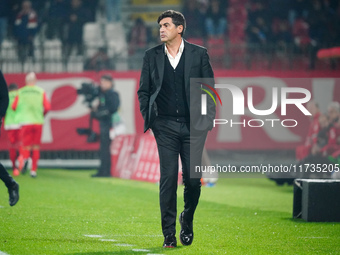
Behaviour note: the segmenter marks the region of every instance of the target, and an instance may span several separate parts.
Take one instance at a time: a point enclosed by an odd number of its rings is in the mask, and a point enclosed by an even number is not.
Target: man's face
[[[168,17],[163,19],[159,22],[160,34],[160,38],[162,42],[169,42],[176,38],[177,36],[181,36],[180,34],[183,30],[183,26],[180,26],[182,25],[176,27],[174,23],[172,22],[172,18]]]
[[[100,87],[102,91],[106,91],[110,89],[111,89],[112,85],[112,82],[106,79],[101,79],[100,82]]]

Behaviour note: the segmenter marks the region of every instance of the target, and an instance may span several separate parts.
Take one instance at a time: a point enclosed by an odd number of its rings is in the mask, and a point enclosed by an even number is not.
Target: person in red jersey
[[[317,135],[320,129],[319,119],[320,115],[320,111],[318,105],[315,101],[310,101],[307,105],[308,110],[312,115],[311,123],[310,124],[305,142],[305,144],[297,147],[296,150],[296,156],[297,160],[301,160],[308,156],[311,152],[311,150],[314,144],[316,144],[317,140]]]
[[[16,111],[18,119],[20,119],[21,124],[22,154],[19,158],[19,169],[23,174],[26,172],[28,164],[28,160],[31,155],[32,158],[32,168],[30,173],[32,177],[37,177],[37,167],[40,156],[40,148],[42,128],[44,121],[44,117],[50,109],[51,107],[50,103],[43,89],[35,85],[37,81],[36,76],[34,72],[31,72],[26,75],[26,85],[20,89],[18,95],[13,102],[12,109]]]
[[[16,152],[20,151],[21,144],[20,137],[20,124],[18,118],[16,118],[16,113],[11,107],[8,107],[6,113],[4,120],[4,128],[6,131],[8,137],[9,145],[9,155],[12,165],[13,173],[14,177],[19,175],[19,171],[16,166],[16,162],[18,153]],[[13,83],[8,86],[9,94],[9,106],[11,106],[13,103],[15,99],[18,94],[18,85],[14,83]]]

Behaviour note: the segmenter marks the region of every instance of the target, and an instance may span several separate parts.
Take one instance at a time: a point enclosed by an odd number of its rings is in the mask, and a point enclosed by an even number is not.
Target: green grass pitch
[[[266,179],[252,178],[245,179],[221,178],[216,187],[211,188],[203,187],[200,202],[195,215],[194,227],[195,239],[191,246],[185,247],[180,244],[174,249],[162,249],[163,238],[161,232],[157,184],[110,178],[90,178],[91,171],[50,170],[40,169],[36,180],[27,175],[16,178],[20,185],[20,200],[16,206],[9,208],[7,189],[1,183],[0,190],[0,254],[19,255],[49,254],[90,255],[129,254],[340,254],[340,223],[312,223],[292,219],[293,188],[289,186],[278,187],[275,183]],[[183,210],[183,187],[180,185],[178,192],[178,213]],[[180,228],[177,222],[177,239]],[[93,237],[87,235],[99,235]]]

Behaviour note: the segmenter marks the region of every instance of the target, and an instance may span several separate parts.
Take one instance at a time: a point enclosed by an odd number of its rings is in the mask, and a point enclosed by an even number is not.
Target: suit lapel
[[[157,50],[156,55],[156,67],[158,71],[159,77],[159,84],[155,84],[158,86],[156,87],[160,87],[163,81],[164,73],[164,62],[165,58],[164,49],[164,45],[159,49]]]

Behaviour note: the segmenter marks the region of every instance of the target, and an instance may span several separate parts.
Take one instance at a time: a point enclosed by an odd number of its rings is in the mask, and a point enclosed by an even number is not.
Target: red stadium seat
[[[334,47],[332,48],[324,49],[320,49],[317,53],[317,57],[320,59],[338,58],[340,57],[340,47]]]
[[[317,53],[317,57],[320,59],[326,59],[331,57],[331,49],[320,49]]]
[[[331,54],[332,58],[339,58],[340,56],[340,47],[333,47],[335,48],[331,48]]]

